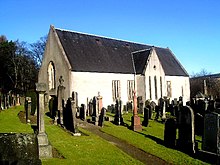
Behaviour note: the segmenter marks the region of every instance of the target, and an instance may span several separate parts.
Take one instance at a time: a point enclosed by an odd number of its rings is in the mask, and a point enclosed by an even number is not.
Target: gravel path
[[[144,163],[145,164],[152,164],[157,165],[166,164],[170,164],[162,159],[148,153],[130,144],[123,140],[117,138],[109,134],[107,134],[101,131],[99,127],[87,122],[80,120],[78,120],[79,126],[80,127],[93,133],[104,139],[110,143],[116,146],[123,151],[134,158]]]

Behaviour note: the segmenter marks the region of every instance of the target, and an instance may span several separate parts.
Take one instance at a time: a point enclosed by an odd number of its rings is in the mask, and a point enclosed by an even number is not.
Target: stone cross
[[[39,148],[39,154],[40,158],[48,157],[52,157],[52,146],[49,145],[49,143],[46,132],[45,133],[44,116],[45,111],[44,106],[45,108],[44,101],[44,97],[46,90],[46,84],[44,83],[36,83],[36,90],[38,94],[39,99],[38,108],[37,118],[38,128],[38,134],[37,136]]]

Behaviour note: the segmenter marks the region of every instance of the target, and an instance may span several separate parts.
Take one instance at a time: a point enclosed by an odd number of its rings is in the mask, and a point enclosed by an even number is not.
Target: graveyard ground
[[[140,161],[136,160],[119,149],[110,143],[109,143],[93,133],[89,132],[84,128],[79,127],[79,129],[82,133],[82,137],[75,137],[60,127],[51,124],[51,120],[49,117],[45,116],[46,131],[48,135],[50,142],[54,148],[54,153],[57,158],[45,159],[41,160],[43,164],[77,164],[99,164],[142,164]],[[206,164],[201,161],[179,151],[174,149],[168,148],[163,145],[163,135],[164,125],[160,123],[153,120],[150,120],[148,127],[143,127],[143,132],[134,132],[129,129],[130,121],[131,114],[125,114],[124,116],[125,126],[117,126],[110,122],[105,122],[104,127],[100,129],[100,131],[112,135],[137,147],[146,152],[156,156],[172,164]],[[21,121],[25,122],[24,115],[18,115],[21,110],[24,110],[23,105],[18,107],[5,110],[0,112],[0,121],[1,125],[0,130],[1,133],[11,132],[24,133],[33,133],[33,130],[30,125],[22,123]],[[201,136],[197,139],[201,142]],[[113,116],[113,114],[108,114],[109,116]],[[33,119],[32,122],[36,122]]]

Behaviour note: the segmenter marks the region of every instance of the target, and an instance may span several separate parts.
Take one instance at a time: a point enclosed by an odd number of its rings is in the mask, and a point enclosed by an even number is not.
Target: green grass
[[[143,131],[139,132],[135,132],[131,130],[124,126],[117,126],[113,124],[110,122],[105,122],[105,126],[102,129],[102,131],[124,140],[133,145],[145,151],[163,159],[170,163],[177,164],[207,164],[199,160],[195,159],[184,153],[176,150],[174,149],[168,148],[163,145],[162,144],[164,136],[164,124],[151,120],[150,119],[148,127],[143,127]],[[132,114],[125,114],[123,115],[124,121],[127,125],[131,125],[131,118]],[[108,113],[108,115],[112,116],[113,115]],[[143,118],[140,119],[143,120]]]
[[[128,155],[123,152],[113,145],[95,135],[82,129],[79,130],[88,136],[75,137],[71,135],[58,126],[52,125],[50,123],[50,118],[45,115],[45,120],[46,130],[50,142],[53,147],[57,149],[59,153],[65,157],[64,159],[54,158],[46,159],[42,159],[42,164],[48,165],[61,164],[65,165],[72,164],[114,164],[138,164],[136,165],[143,164],[139,161],[134,159]],[[16,133],[33,133],[33,130],[31,129],[31,125],[21,123],[17,115],[19,111],[25,109],[21,106],[17,107],[6,110],[0,112],[0,125],[1,123],[0,132],[3,133],[13,132]]]
[[[18,117],[17,116],[20,111],[24,111],[24,107],[22,106],[19,106],[11,108],[1,111],[0,114],[0,133],[10,133],[8,132],[17,133],[33,133],[33,130],[30,125],[21,123]]]

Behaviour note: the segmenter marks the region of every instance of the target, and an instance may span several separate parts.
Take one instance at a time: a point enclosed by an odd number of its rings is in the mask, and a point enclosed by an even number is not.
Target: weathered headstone
[[[63,115],[64,101],[64,97],[65,87],[63,85],[64,80],[63,79],[61,75],[59,80],[60,84],[60,86],[59,84],[57,94],[58,100],[58,104],[59,118],[60,125],[63,126],[64,122],[63,124]]]
[[[122,114],[122,104],[121,100],[117,99],[116,101],[115,110],[116,108],[115,113],[114,123],[117,125],[123,125],[124,124]]]
[[[195,153],[196,150],[195,145],[195,140],[194,123],[194,113],[191,107],[187,106],[185,106],[181,108],[180,113],[180,119],[178,124],[179,130],[178,144],[177,144],[180,150],[182,150],[188,153]]]
[[[220,114],[214,112],[210,112],[212,113],[205,114],[204,121],[204,130],[203,139],[202,148],[205,152],[206,151],[217,154],[219,157],[220,155]]]
[[[37,117],[38,135],[37,135],[39,150],[39,157],[41,158],[48,157],[52,157],[52,147],[49,143],[47,135],[45,131],[44,118],[44,113],[45,113],[44,109],[45,105],[44,101],[44,97],[46,90],[46,84],[44,83],[36,83],[36,90],[38,94],[38,110]]]

